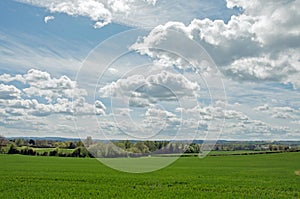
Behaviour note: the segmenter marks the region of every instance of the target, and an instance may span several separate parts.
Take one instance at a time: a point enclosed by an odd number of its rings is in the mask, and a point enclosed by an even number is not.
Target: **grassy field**
[[[300,176],[296,175],[300,168],[300,153],[280,153],[276,154],[269,154],[242,156],[211,156],[201,159],[194,157],[181,158],[173,164],[166,168],[155,172],[142,174],[132,174],[119,172],[111,169],[99,163],[96,159],[82,158],[43,157],[14,155],[0,155],[0,198],[300,198]]]

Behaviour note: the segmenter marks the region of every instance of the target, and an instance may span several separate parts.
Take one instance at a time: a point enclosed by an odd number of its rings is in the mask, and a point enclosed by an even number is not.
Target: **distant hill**
[[[72,138],[56,137],[6,137],[6,139],[11,140],[17,139],[32,140],[30,139],[35,140],[48,140],[60,142],[71,141],[79,141],[82,139],[78,138]]]

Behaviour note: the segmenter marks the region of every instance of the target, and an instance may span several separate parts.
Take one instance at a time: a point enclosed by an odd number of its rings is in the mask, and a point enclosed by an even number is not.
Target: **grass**
[[[268,154],[245,156],[209,156],[203,159],[195,157],[189,157],[181,158],[171,165],[161,170],[150,173],[138,174],[123,173],[109,168],[100,163],[96,159],[82,158],[41,157],[35,156],[7,155],[0,155],[0,198],[300,198],[300,177],[294,172],[300,170],[300,153],[279,153],[277,154]]]

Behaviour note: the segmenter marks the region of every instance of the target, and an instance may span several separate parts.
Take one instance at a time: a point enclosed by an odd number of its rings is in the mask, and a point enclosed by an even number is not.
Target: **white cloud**
[[[76,82],[71,80],[66,76],[62,76],[59,78],[52,78],[49,73],[42,71],[34,69],[31,69],[25,74],[23,76],[25,83],[26,84],[30,86],[28,87],[23,89],[24,93],[28,96],[33,97],[44,97],[48,102],[52,102],[52,101],[57,99],[58,98],[66,98],[70,99],[73,97],[78,97],[86,94],[86,91],[78,88]]]
[[[157,1],[158,0],[143,0],[145,1],[149,4],[153,5],[154,7],[156,5]]]
[[[173,73],[166,71],[161,71],[156,74],[152,74],[146,77],[142,75],[136,75],[130,76],[126,78],[120,79],[105,86],[99,89],[99,96],[104,97],[119,97],[124,98],[126,95],[130,100],[131,105],[141,106],[145,106],[160,100],[164,101],[177,100],[182,97],[197,97],[200,86],[196,82],[192,82],[187,79],[182,75]]]
[[[261,111],[265,111],[270,109],[269,105],[268,104],[264,104],[264,105],[256,107],[255,110]]]
[[[69,15],[76,16],[78,15],[90,17],[92,20],[96,22],[94,26],[97,27],[101,27],[111,22],[111,12],[107,9],[105,8],[104,4],[98,1],[94,0],[74,1],[68,0],[63,2],[59,1],[53,2],[49,5],[48,1],[43,5],[46,6],[52,12],[60,12],[65,13]]]
[[[202,106],[198,105],[190,109],[185,109],[179,108],[175,110],[178,112],[183,112],[187,115],[192,117],[190,118],[198,118],[203,121],[208,121],[217,120],[221,121],[222,119],[226,119],[226,121],[232,120],[235,121],[246,121],[250,119],[248,116],[243,113],[239,111],[233,110],[226,110],[225,107],[219,105],[213,106]]]
[[[13,99],[20,98],[21,94],[21,91],[19,89],[12,85],[8,85],[0,84],[0,99]]]
[[[53,77],[48,72],[32,69],[24,74],[17,74],[14,76],[6,74],[0,74],[0,111],[1,115],[0,119],[0,123],[5,132],[14,132],[14,136],[25,134],[38,136],[51,135],[77,137],[74,124],[74,115],[77,119],[81,120],[86,117],[89,117],[97,115],[102,117],[106,115],[106,107],[99,99],[94,102],[88,102],[86,99],[86,91],[78,87],[77,82],[71,80],[68,76]],[[85,128],[85,133],[97,130],[97,126],[90,125],[89,128]],[[66,127],[65,129],[58,127],[60,126]],[[78,126],[78,129],[82,129],[82,126]]]
[[[22,75],[17,75],[13,77],[9,74],[3,74],[1,75],[0,76],[0,81],[6,83],[13,81],[18,81],[24,83],[25,80],[24,79]]]
[[[295,78],[300,75],[299,61],[300,53],[300,44],[299,40],[300,32],[300,25],[297,21],[300,15],[297,9],[300,5],[299,1],[280,1],[274,2],[256,1],[251,5],[246,1],[228,1],[227,5],[231,8],[236,5],[243,7],[243,13],[237,16],[232,16],[227,24],[224,20],[194,19],[189,25],[179,22],[169,22],[164,25],[158,26],[151,31],[149,35],[137,41],[132,48],[157,60],[167,60],[173,64],[182,65],[182,62],[178,62],[175,57],[161,50],[162,49],[171,49],[180,54],[185,50],[187,55],[193,54],[194,46],[188,43],[182,47],[178,45],[177,49],[172,46],[183,43],[188,38],[192,38],[202,44],[226,76],[236,79],[252,81],[277,81],[283,83],[291,83],[296,87],[300,86],[299,78]],[[196,57],[191,56],[189,57],[197,61]],[[182,33],[176,36],[174,32]]]
[[[119,71],[115,68],[109,68],[108,71],[113,75],[117,74]]]
[[[146,122],[152,125],[155,123],[163,124],[166,123],[170,126],[177,125],[175,124],[179,125],[181,122],[180,120],[175,114],[165,110],[156,108],[148,108],[145,114],[146,118]]]
[[[44,22],[47,23],[50,21],[55,19],[55,17],[53,16],[47,16],[44,18]]]
[[[34,69],[30,69],[27,73],[22,75],[18,74],[14,76],[3,74],[2,73],[0,81],[6,82],[6,84],[0,84],[0,106],[4,107],[10,110],[24,110],[27,115],[41,116],[45,116],[53,114],[66,114],[91,115],[95,114],[104,115],[106,107],[102,102],[98,100],[93,104],[87,103],[85,98],[86,94],[85,90],[78,87],[77,83],[66,76],[62,76],[58,78],[53,77],[47,72]],[[24,85],[19,89],[13,85],[9,85],[15,81],[19,81]]]
[[[210,2],[203,0],[191,0],[187,3],[177,0],[171,2],[168,0],[159,0],[161,1],[153,0],[79,0],[75,1],[71,0],[17,0],[20,2],[26,3],[46,8],[50,10],[50,12],[61,13],[65,13],[72,16],[83,16],[88,17],[95,22],[94,27],[102,27],[112,22],[115,22],[131,26],[148,27],[153,27],[171,21],[181,21],[186,23],[197,17],[202,17],[206,15],[211,15],[212,17],[229,15],[230,11],[225,10],[221,13],[216,14],[220,9],[224,8],[224,4],[222,1]]]
[[[188,3],[180,1],[130,0],[109,1],[99,0],[78,1],[68,0],[64,1],[58,0],[20,0],[24,2],[43,7],[54,13],[65,13],[72,16],[85,16],[94,21],[94,27],[102,27],[112,22],[135,26],[156,26],[148,36],[139,39],[132,47],[140,52],[153,58],[155,63],[162,66],[163,70],[171,69],[164,66],[175,66],[180,69],[190,69],[192,64],[204,66],[200,69],[209,69],[210,65],[206,62],[201,62],[202,58],[194,43],[188,42],[191,38],[202,44],[219,66],[222,72],[228,77],[240,80],[257,81],[275,81],[283,83],[291,83],[296,87],[300,86],[299,73],[299,32],[298,13],[299,1],[291,1],[287,0],[267,2],[263,1],[227,0],[227,4],[229,8],[236,6],[242,7],[241,14],[231,17],[228,23],[217,5],[214,9],[208,9],[217,2],[209,3],[199,0],[193,0]],[[86,91],[78,87],[77,83],[66,76],[54,76],[40,70],[31,70],[24,74],[18,74],[14,76],[7,74],[0,75],[0,114],[4,117],[0,118],[1,126],[4,122],[14,127],[27,129],[31,124],[34,129],[45,128],[50,128],[49,118],[60,123],[64,123],[63,119],[57,120],[57,117],[71,119],[74,114],[91,121],[91,115],[99,115],[107,117],[106,112],[110,111],[101,101],[91,102],[86,100]],[[273,135],[281,132],[297,132],[285,127],[290,122],[296,125],[300,119],[299,110],[289,107],[289,100],[298,105],[296,93],[281,91],[285,88],[259,88],[254,92],[248,84],[235,83],[239,89],[234,89],[228,86],[226,91],[235,97],[234,101],[244,102],[248,99],[250,105],[257,106],[258,101],[264,103],[269,102],[266,98],[267,94],[279,101],[259,107],[254,112],[261,112],[271,118],[261,121],[250,114],[234,110],[223,110],[219,108],[209,107],[198,107],[194,110],[181,109],[189,118],[184,118],[182,123],[186,127],[197,127],[199,120],[204,129],[208,127],[210,120],[226,118],[225,134],[230,138],[253,137],[261,138],[267,135]],[[140,75],[126,77],[101,88],[100,92],[103,97],[111,94],[119,97],[130,98],[130,105],[138,109],[146,109],[145,127],[151,128],[151,122],[155,122],[158,129],[165,126],[176,126],[179,121],[175,113],[153,108],[153,104],[159,101],[175,99],[175,95],[186,97],[196,98],[200,87],[192,78],[186,78],[182,75],[168,72],[162,72],[148,77]],[[8,34],[4,37],[0,34],[0,39],[4,41],[1,47],[1,51],[9,56],[2,56],[1,63],[15,63],[18,67],[23,66],[30,67],[34,62],[36,67],[53,69],[54,67],[74,70],[80,61],[73,59],[46,48],[32,49],[20,44],[20,41],[10,41]],[[212,16],[223,20],[211,20],[212,15],[204,14],[200,11],[206,9],[211,13],[217,10],[220,15]],[[108,77],[121,75],[121,70],[110,68]],[[109,131],[116,131],[118,127],[104,120],[105,126]],[[138,133],[141,128],[135,128],[125,120],[120,125],[129,130],[133,127]],[[58,130],[63,130],[68,124],[57,125],[52,121],[52,126]],[[129,115],[131,109],[119,113],[124,117]],[[164,85],[175,91],[174,93],[158,85]],[[89,131],[90,126],[86,125],[84,130]],[[47,124],[40,124],[41,120],[45,120]],[[276,105],[284,100],[286,104]],[[162,49],[172,49],[168,53]],[[75,95],[73,103],[71,97]],[[209,16],[205,20],[203,16]]]
[[[254,109],[254,110],[264,112],[269,114],[273,118],[283,119],[286,120],[290,120],[290,122],[292,122],[298,119],[300,119],[300,111],[291,107],[285,106],[271,106],[267,104],[264,105],[260,106],[259,106]]]

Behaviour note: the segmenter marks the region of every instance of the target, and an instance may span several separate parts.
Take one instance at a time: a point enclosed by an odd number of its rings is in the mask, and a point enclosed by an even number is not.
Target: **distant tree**
[[[92,156],[85,147],[78,147],[72,152],[71,156],[74,157],[92,157]]]
[[[140,153],[149,153],[149,148],[142,142],[138,142],[133,146],[137,148]]]
[[[32,139],[29,140],[29,145],[35,145],[35,141]]]
[[[130,149],[131,148],[133,144],[128,140],[126,140],[124,144],[125,145],[125,149]]]
[[[23,155],[33,155],[33,156],[37,154],[36,151],[35,152],[32,148],[26,147],[26,148],[21,150],[19,153]]]
[[[71,141],[68,148],[71,149],[75,149],[76,148],[76,144],[75,144],[72,142]]]
[[[10,154],[18,154],[19,152],[16,145],[13,143],[12,143],[9,148],[7,153]]]
[[[55,150],[49,152],[49,156],[57,156],[58,154],[58,148],[53,149]]]
[[[69,142],[55,142],[54,145],[56,148],[69,148],[70,144]]]
[[[7,145],[7,141],[5,137],[1,135],[0,136],[0,148],[2,148],[2,147]]]
[[[23,146],[24,146],[24,139],[17,139],[14,141],[16,145],[20,147]]]
[[[158,149],[154,142],[152,141],[145,141],[144,143],[148,148],[150,152],[153,152],[157,150]]]
[[[173,143],[175,144],[174,149],[174,153],[181,153],[184,152],[180,149],[182,148],[180,143]]]
[[[115,142],[113,143],[115,146],[121,148],[119,149],[125,150],[126,149],[125,146],[125,142],[121,141],[119,142]]]
[[[5,149],[4,151],[3,147],[7,146],[8,142],[5,137],[0,135],[0,153],[5,153]]]
[[[39,147],[44,148],[49,147],[48,142],[47,140],[36,140],[35,143],[36,147]]]
[[[78,141],[77,143],[76,141],[76,147],[83,147],[84,145],[82,141]]]
[[[92,137],[91,136],[87,136],[86,141],[85,139],[85,143],[86,147],[88,147],[92,145],[93,143]]]

